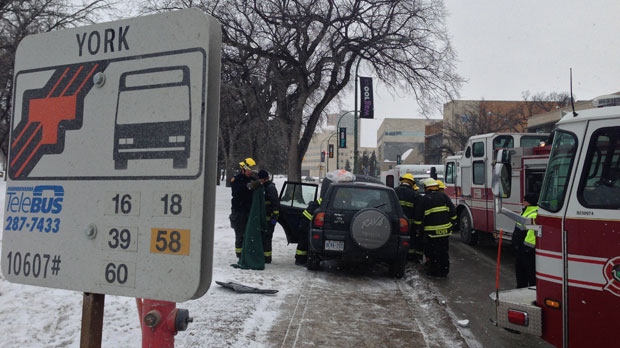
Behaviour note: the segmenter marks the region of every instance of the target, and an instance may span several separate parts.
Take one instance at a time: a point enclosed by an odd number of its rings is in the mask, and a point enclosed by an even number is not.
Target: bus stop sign
[[[189,9],[179,11],[28,36],[18,46],[16,57],[2,252],[2,270],[7,280],[17,283],[71,290],[179,302],[199,297],[205,293],[211,283],[218,127],[221,36],[219,22],[197,10]]]

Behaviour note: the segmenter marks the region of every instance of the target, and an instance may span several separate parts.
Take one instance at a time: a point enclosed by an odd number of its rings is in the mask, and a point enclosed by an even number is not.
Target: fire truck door
[[[581,150],[577,152],[575,164],[576,168],[573,175],[564,224],[564,239],[565,251],[562,253],[565,267],[563,284],[565,296],[563,309],[564,339],[570,347],[593,346],[605,346],[609,344],[609,333],[617,328],[617,314],[620,310],[620,220],[618,210],[620,206],[620,118],[589,122],[585,136],[581,142]]]

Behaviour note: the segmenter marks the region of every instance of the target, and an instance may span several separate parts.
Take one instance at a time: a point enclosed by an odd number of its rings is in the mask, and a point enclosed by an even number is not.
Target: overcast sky
[[[577,100],[588,100],[598,96],[620,91],[620,0],[543,0],[498,1],[494,0],[443,0],[448,11],[447,24],[452,44],[458,55],[457,72],[467,80],[460,92],[462,100],[522,100],[522,92],[528,90],[532,93],[570,92],[570,69],[573,69],[573,92]],[[412,113],[417,107],[414,100],[403,96],[392,96],[375,86],[375,116],[377,120],[372,121],[362,120],[360,146],[376,146],[376,129],[383,118],[400,118],[413,117]]]

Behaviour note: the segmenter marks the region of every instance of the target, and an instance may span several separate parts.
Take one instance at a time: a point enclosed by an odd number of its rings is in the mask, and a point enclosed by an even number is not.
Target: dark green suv
[[[314,213],[309,232],[309,244],[307,266],[308,270],[319,270],[321,260],[336,259],[366,263],[383,262],[388,264],[390,275],[400,279],[404,274],[410,242],[408,223],[400,205],[395,191],[385,185],[365,182],[337,182],[331,183],[322,196],[322,201],[319,207]],[[297,235],[293,229],[304,224],[286,223],[292,221],[302,221],[301,210],[293,211],[284,205],[284,214],[288,217],[280,221],[287,235]],[[299,193],[303,191],[302,187],[298,186]],[[306,197],[313,196],[308,193]]]

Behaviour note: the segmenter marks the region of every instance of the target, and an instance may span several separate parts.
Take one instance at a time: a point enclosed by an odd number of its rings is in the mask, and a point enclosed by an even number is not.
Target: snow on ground
[[[297,286],[308,274],[305,268],[294,265],[295,244],[288,245],[282,228],[277,225],[274,237],[273,262],[261,271],[235,269],[229,265],[237,262],[234,252],[234,234],[228,219],[230,208],[230,189],[223,184],[217,186],[214,253],[214,264],[211,288],[202,298],[177,304],[177,308],[187,309],[193,320],[186,331],[179,332],[175,339],[175,347],[268,347],[266,334],[278,317],[278,311],[287,295],[299,291]],[[82,293],[78,292],[10,283],[0,274],[0,346],[7,348],[52,347],[79,347],[82,310]],[[141,347],[141,332],[135,299],[108,295],[105,298],[105,308],[102,347]],[[214,280],[225,281],[234,281],[258,287],[278,289],[277,295],[236,294],[215,284]],[[407,282],[415,288],[417,299],[432,298],[434,290],[426,286],[417,286],[421,281],[418,276],[408,277]],[[0,188],[0,207],[4,207],[5,181]],[[280,190],[284,179],[278,178],[274,181]],[[429,309],[425,315],[433,315]],[[426,334],[432,336],[434,329]]]

